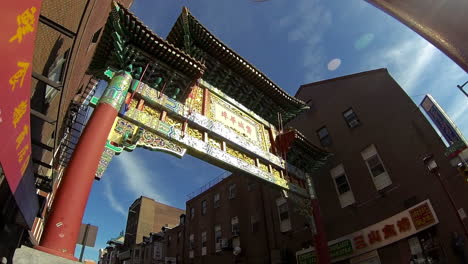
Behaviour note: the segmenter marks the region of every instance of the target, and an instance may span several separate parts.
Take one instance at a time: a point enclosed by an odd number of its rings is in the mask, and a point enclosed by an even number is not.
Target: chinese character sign
[[[428,204],[424,204],[410,210],[409,212],[410,214],[415,228],[418,230],[431,225],[436,222],[436,220]]]
[[[220,101],[215,101],[213,104],[214,116],[215,120],[236,131],[244,137],[257,144],[257,145],[261,145],[261,138],[259,138],[258,124],[236,112],[236,111],[231,108],[227,106],[227,103],[220,103]]]
[[[342,260],[349,257],[359,255],[382,247],[415,234],[420,231],[438,223],[437,217],[429,200],[426,200],[408,209],[372,225],[351,234],[346,235],[328,243],[331,255],[334,261]],[[302,256],[303,259],[311,259],[310,256],[315,256],[314,248],[296,252],[297,257]],[[304,261],[298,263],[309,263]]]
[[[0,34],[0,56],[2,60],[2,71],[0,71],[0,80],[2,84],[0,90],[0,147],[0,162],[11,190],[23,214],[27,218],[28,213],[22,211],[27,207],[31,209],[31,205],[25,205],[21,199],[26,200],[27,196],[26,192],[35,191],[33,183],[28,182],[28,186],[24,186],[25,181],[23,177],[30,166],[31,154],[30,111],[30,106],[32,63],[35,39],[38,23],[41,1],[37,0],[28,0],[24,1],[8,1],[3,4],[0,19],[2,30]]]

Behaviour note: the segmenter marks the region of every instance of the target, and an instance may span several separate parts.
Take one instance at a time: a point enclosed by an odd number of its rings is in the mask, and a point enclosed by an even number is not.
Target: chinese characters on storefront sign
[[[410,236],[439,222],[432,207],[429,200],[426,200],[405,211],[399,213],[378,223],[336,240],[329,242],[331,256],[334,261],[340,260],[368,252],[387,245],[399,240]],[[298,260],[304,260],[300,263],[313,263],[308,256],[316,256],[312,249],[297,252]],[[342,251],[343,254],[332,254],[337,250],[332,250],[335,245],[345,241],[351,241],[350,251]]]

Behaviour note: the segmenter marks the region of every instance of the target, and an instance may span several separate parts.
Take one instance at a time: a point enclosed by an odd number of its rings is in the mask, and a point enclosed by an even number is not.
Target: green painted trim
[[[94,107],[92,108],[96,107],[99,102],[99,99],[101,98],[94,96],[93,96],[89,102],[89,106]]]
[[[107,140],[106,143],[105,147],[111,150],[112,150],[117,153],[121,153],[123,150],[123,148],[121,147],[117,147],[111,144],[109,140]]]

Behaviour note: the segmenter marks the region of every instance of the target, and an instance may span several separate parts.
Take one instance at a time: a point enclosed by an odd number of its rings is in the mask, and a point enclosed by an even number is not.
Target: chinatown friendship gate
[[[100,178],[114,155],[140,147],[169,153],[181,157],[186,153],[232,172],[239,172],[260,178],[298,196],[310,199],[315,227],[314,239],[320,263],[329,263],[330,259],[324,229],[310,175],[322,166],[330,154],[313,145],[295,129],[283,130],[281,126],[309,107],[305,103],[289,95],[253,66],[217,39],[184,8],[166,40],[159,37],[127,10],[115,2],[89,69],[95,78],[106,80],[108,85],[100,99],[92,98],[95,109],[80,139],[64,176],[45,229],[39,249],[52,254],[72,259],[82,219],[94,178]]]

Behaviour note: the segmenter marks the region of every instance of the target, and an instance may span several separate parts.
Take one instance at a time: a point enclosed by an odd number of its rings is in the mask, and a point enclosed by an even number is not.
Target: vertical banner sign
[[[5,174],[8,184],[27,223],[31,224],[37,209],[37,203],[31,169],[30,101],[31,91],[32,60],[41,4],[41,0],[24,0],[20,1],[8,1],[2,4],[0,23],[2,27],[0,34],[0,56],[2,63],[0,74],[0,162]],[[30,194],[32,190],[34,195]]]
[[[466,146],[466,142],[463,137],[461,133],[454,124],[444,111],[438,104],[431,95],[426,95],[421,104],[422,107],[433,122],[436,125],[440,132],[449,144],[450,149],[453,146],[457,148],[452,151],[455,155],[458,151],[463,150]]]

